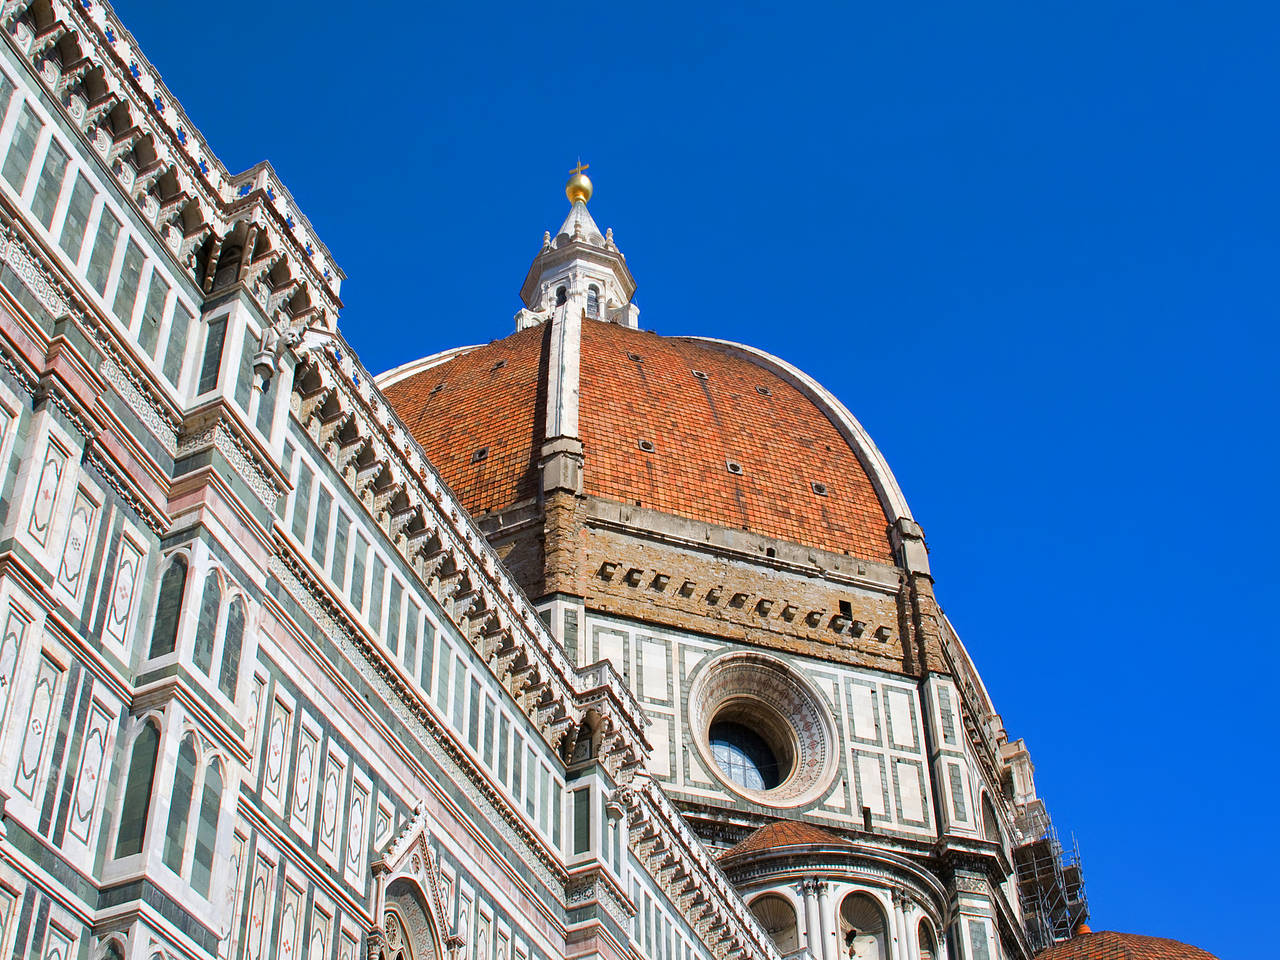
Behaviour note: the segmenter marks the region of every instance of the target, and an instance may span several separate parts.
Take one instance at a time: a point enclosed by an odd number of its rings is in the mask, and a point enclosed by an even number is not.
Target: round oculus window
[[[779,659],[758,652],[725,654],[705,666],[690,691],[690,719],[704,763],[735,792],[755,802],[778,806],[797,806],[813,801],[828,787],[835,773],[834,722],[819,695],[797,674]]]
[[[708,736],[714,760],[721,773],[741,787],[758,791],[775,789],[783,778],[777,757],[767,742],[748,726],[734,721],[718,720],[710,726]]]

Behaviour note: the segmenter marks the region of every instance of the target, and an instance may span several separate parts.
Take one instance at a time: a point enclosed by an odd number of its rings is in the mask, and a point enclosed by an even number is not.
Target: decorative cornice
[[[647,776],[636,778],[631,787],[624,791],[622,800],[629,810],[631,849],[675,906],[682,910],[688,921],[719,960],[742,957],[758,960],[781,960],[781,956],[772,940],[749,910],[733,885],[654,780]]]
[[[605,737],[600,756],[611,776],[623,783],[650,750],[643,731],[647,722],[637,701],[613,668],[607,664],[580,671],[569,660],[468,513],[460,505],[347,346],[340,341],[337,347],[303,354],[295,371],[291,408],[299,423],[424,585],[555,750],[569,730],[582,723],[590,709],[600,718]]]
[[[256,496],[268,507],[274,507],[277,497],[282,491],[248,443],[237,432],[224,414],[206,424],[196,432],[182,435],[179,439],[174,453],[175,459],[181,459],[207,448],[217,449],[231,466],[235,473],[245,481]]]
[[[937,875],[915,859],[852,840],[824,845],[798,844],[752,851],[719,861],[726,874],[738,888],[768,878],[817,873],[827,876],[844,874],[874,878],[886,886],[904,886],[914,891],[917,900],[940,920],[948,901],[948,892],[944,883]]]
[[[212,237],[215,251],[238,224],[252,227],[266,242],[272,266],[284,261],[288,280],[274,286],[273,292],[287,287],[290,298],[300,290],[307,294],[303,307],[320,317],[321,324],[332,330],[342,305],[339,296],[342,273],[268,163],[261,163],[240,174],[231,175],[192,124],[107,3],[102,0],[50,0],[53,22],[37,29],[25,0],[6,0],[0,7],[0,23],[12,47],[23,57],[91,149],[102,158],[141,217],[202,286],[192,254]]]

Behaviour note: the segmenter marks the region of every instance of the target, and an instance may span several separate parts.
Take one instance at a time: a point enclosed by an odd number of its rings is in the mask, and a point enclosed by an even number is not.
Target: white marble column
[[[825,881],[819,881],[819,903],[820,921],[824,951],[824,960],[839,960],[841,955],[839,940],[838,926],[830,890],[830,884]]]
[[[801,882],[801,889],[804,897],[805,911],[806,942],[809,951],[814,960],[824,960],[821,932],[821,926],[817,893],[817,880],[807,879]]]
[[[904,890],[894,889],[891,895],[893,921],[896,934],[897,947],[895,955],[900,960],[913,960],[916,955],[911,947],[913,942],[909,932],[906,912],[909,901]]]

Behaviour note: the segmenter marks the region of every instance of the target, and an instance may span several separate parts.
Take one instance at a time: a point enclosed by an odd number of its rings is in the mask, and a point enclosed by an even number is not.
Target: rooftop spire
[[[520,291],[525,307],[516,314],[517,330],[541,323],[568,312],[579,318],[609,321],[633,327],[638,325],[638,308],[630,302],[636,284],[626,266],[625,259],[614,243],[612,230],[602,233],[585,205],[593,193],[593,184],[584,172],[590,167],[579,159],[565,186],[565,193],[572,207],[558,231],[545,233],[541,250],[535,258]]]

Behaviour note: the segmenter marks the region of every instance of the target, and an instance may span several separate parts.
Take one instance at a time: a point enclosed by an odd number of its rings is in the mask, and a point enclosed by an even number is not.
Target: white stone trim
[[[563,437],[577,438],[579,434],[580,363],[582,319],[575,308],[578,297],[574,295],[569,304],[557,310],[552,322],[548,368],[547,397],[544,436],[548,439]],[[576,295],[581,284],[576,282],[572,285]]]
[[[480,344],[454,348],[408,362],[392,368],[374,377],[375,383],[381,391],[415,374],[477,349]]]

